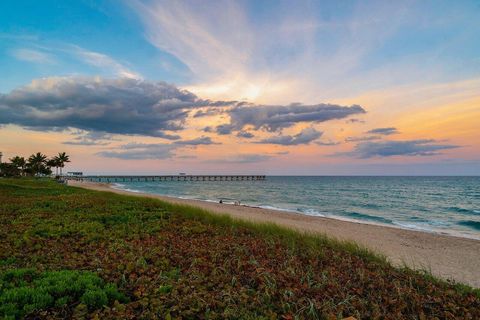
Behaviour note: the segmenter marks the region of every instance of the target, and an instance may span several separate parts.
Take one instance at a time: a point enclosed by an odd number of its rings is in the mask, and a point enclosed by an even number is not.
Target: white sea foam
[[[307,208],[305,209],[299,209],[298,211],[304,214],[312,216],[322,217],[326,217],[324,213],[320,213],[318,210],[311,208]]]
[[[126,191],[131,192],[138,193],[142,193],[142,191],[134,189],[126,188],[126,185],[118,183],[113,183],[111,187],[114,189]]]
[[[299,211],[297,210],[282,208],[269,205],[259,205],[255,206],[263,209],[266,209],[278,211],[290,212],[295,213],[299,213]]]
[[[424,225],[421,225],[413,223],[401,222],[395,221],[392,223],[404,229],[415,230],[423,231],[428,232],[435,232],[437,231],[432,228],[428,227]]]

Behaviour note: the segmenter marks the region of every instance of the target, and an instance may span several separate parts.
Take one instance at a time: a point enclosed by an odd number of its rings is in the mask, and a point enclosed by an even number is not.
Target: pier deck
[[[89,175],[87,176],[64,176],[63,179],[68,180],[102,182],[112,182],[145,181],[261,181],[266,180],[266,175],[165,175],[151,176],[147,175],[137,176],[93,175]]]

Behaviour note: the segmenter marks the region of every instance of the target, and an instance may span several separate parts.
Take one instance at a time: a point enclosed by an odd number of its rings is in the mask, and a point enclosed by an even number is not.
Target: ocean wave
[[[480,230],[480,221],[467,220],[463,220],[463,221],[458,222],[459,225],[466,226],[476,230]]]
[[[304,214],[309,215],[323,217],[326,215],[314,209],[310,208],[299,208],[296,210]]]
[[[478,215],[480,214],[480,210],[471,209],[467,209],[459,207],[453,206],[455,207],[448,207],[447,209],[450,211],[464,214],[473,215]]]
[[[345,214],[349,217],[361,220],[369,220],[382,223],[389,224],[393,224],[393,221],[390,219],[382,217],[365,214],[357,212],[345,212]]]
[[[298,213],[298,210],[287,209],[285,208],[277,207],[269,205],[268,205],[261,204],[256,206],[263,209],[266,209],[278,211],[293,212]]]
[[[126,185],[125,185],[118,183],[113,183],[112,186],[113,189],[121,190],[131,192],[137,193],[141,193],[142,191],[134,189],[127,188]]]
[[[127,186],[125,184],[117,183],[112,183],[112,185],[111,183],[112,187],[123,188]]]
[[[361,206],[362,208],[373,209],[381,209],[381,206],[376,204],[371,203],[367,203],[361,204],[361,203],[357,205]]]
[[[422,231],[429,232],[437,232],[434,229],[424,224],[420,225],[421,224],[410,223],[394,221],[393,224],[406,229]]]

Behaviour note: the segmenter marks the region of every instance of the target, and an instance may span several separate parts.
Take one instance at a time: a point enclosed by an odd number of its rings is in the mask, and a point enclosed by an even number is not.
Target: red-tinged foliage
[[[178,318],[185,319],[258,319],[334,319],[352,316],[361,319],[480,319],[480,300],[478,292],[466,289],[406,270],[395,269],[383,261],[325,242],[314,245],[311,238],[280,231],[262,235],[261,229],[230,221],[230,225],[221,219],[206,217],[192,209],[187,215],[184,208],[175,207],[152,199],[141,199],[59,186],[46,182],[0,181],[0,262],[0,270],[24,267],[33,267],[39,270],[53,270],[70,269],[94,271],[108,283],[115,283],[121,291],[130,298],[130,302],[123,304],[118,303],[95,311],[83,310],[80,302],[73,303],[68,310],[60,309],[41,310],[31,315],[43,318],[78,317],[84,315],[97,318],[150,319]]]

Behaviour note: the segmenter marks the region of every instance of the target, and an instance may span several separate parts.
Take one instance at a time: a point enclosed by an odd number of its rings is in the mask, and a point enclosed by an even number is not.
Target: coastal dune
[[[397,228],[344,221],[328,218],[311,216],[253,207],[214,203],[196,200],[182,199],[152,194],[141,193],[115,189],[108,184],[88,182],[68,181],[69,185],[95,190],[145,197],[155,198],[171,203],[189,205],[199,207],[214,213],[227,214],[234,218],[257,222],[268,222],[305,232],[319,233],[342,240],[353,241],[376,252],[383,254],[395,265],[399,266],[406,265],[410,268],[428,270],[434,275],[446,279],[450,279],[480,288],[480,241],[478,240]]]

